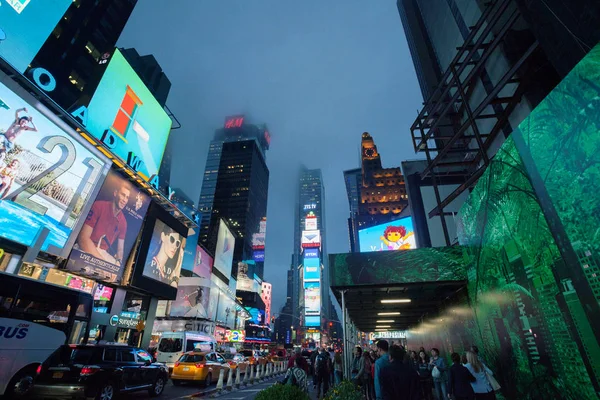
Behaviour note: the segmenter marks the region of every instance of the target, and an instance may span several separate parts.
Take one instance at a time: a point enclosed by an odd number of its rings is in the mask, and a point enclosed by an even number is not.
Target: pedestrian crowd
[[[428,354],[422,346],[418,351],[407,351],[402,345],[391,345],[385,340],[379,340],[376,344],[376,350],[364,350],[359,346],[354,348],[349,378],[362,392],[365,400],[496,400],[495,392],[499,390],[500,386],[480,355],[477,347],[473,346],[462,356],[457,353],[451,353],[452,366],[448,366],[446,360],[437,348],[432,348]],[[317,398],[324,398],[331,387],[340,384],[343,378],[343,358],[342,353],[323,348],[312,352],[309,357],[310,364],[299,349],[289,360],[287,375],[282,383],[296,385],[305,392],[309,391],[308,377],[312,375],[313,390],[317,392]]]

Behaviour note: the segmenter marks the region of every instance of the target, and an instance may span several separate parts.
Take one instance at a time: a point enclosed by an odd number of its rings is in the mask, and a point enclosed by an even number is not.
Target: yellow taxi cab
[[[230,366],[223,356],[215,352],[202,352],[193,351],[183,354],[175,364],[171,376],[172,383],[176,386],[184,382],[203,382],[206,387],[210,386],[212,382],[218,380],[221,369],[225,370],[224,380],[226,380],[230,371]]]
[[[244,349],[239,352],[239,354],[243,355],[248,361],[249,365],[257,365],[259,360],[259,356],[257,353],[257,351],[248,349]]]
[[[227,353],[223,356],[229,364],[231,370],[234,371],[239,368],[241,374],[245,373],[250,363],[242,354],[235,354]]]

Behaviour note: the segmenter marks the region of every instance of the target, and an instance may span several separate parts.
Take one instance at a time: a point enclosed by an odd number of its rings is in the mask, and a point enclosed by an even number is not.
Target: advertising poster
[[[185,246],[186,239],[177,232],[157,218],[153,231],[147,256],[142,275],[160,282],[177,288],[180,277],[180,273],[183,256],[183,249]]]
[[[306,215],[305,220],[305,230],[307,231],[316,230],[318,229],[317,218],[315,214],[311,211]]]
[[[263,250],[255,250],[253,253],[253,260],[256,262],[264,262],[265,260],[265,251]]]
[[[320,282],[307,282],[304,284],[305,306],[305,315],[319,315],[321,303],[320,298]]]
[[[197,232],[192,235],[187,236],[186,245],[183,250],[184,252],[182,264],[182,270],[186,270],[193,271],[196,255],[198,239],[198,234]]]
[[[0,56],[10,63],[21,73],[25,71],[68,8],[73,0],[4,0],[0,5]]]
[[[223,274],[228,279],[231,275],[235,246],[235,238],[224,222],[220,219],[219,224],[218,235],[217,240],[214,263],[213,267]]]
[[[88,106],[88,119],[86,127],[91,134],[101,140],[106,133],[105,143],[109,143],[110,150],[124,161],[129,163],[139,172],[147,177],[157,174],[169,134],[172,122],[170,118],[120,52],[116,49],[102,78]]]
[[[210,280],[212,269],[213,263],[213,259],[202,247],[197,245],[196,248],[196,253],[193,271],[194,274],[200,277],[205,278]]]
[[[233,298],[229,296],[222,292],[219,299],[218,303],[216,320],[222,324],[228,327],[234,327],[236,312],[235,302]]]
[[[371,227],[363,229],[358,232],[360,247],[360,252],[399,250],[416,249],[416,241],[411,217],[406,217],[401,219]]]
[[[304,258],[303,262],[304,268],[304,281],[320,281],[320,267],[321,263],[319,258]]]
[[[306,316],[305,319],[305,326],[308,327],[318,327],[321,325],[320,322],[320,316]]]
[[[252,245],[253,249],[258,249],[256,250],[264,249],[265,247],[265,233],[259,233],[261,232],[257,233],[252,234]]]
[[[319,249],[317,248],[306,248],[308,249],[304,249],[304,258],[319,258],[320,256]]]
[[[112,297],[113,292],[113,288],[100,284],[97,284],[96,289],[94,295],[94,300],[103,301],[110,301]]]
[[[303,248],[312,248],[316,247],[316,248],[320,247],[320,233],[319,229],[314,231],[303,231],[302,234],[301,243]]]
[[[140,191],[116,172],[111,171],[102,186],[88,214],[71,253],[67,265],[67,269],[80,274],[98,279],[106,282],[115,283],[120,281],[124,267],[141,229],[150,201],[149,197]]]
[[[202,278],[196,278],[182,277],[179,282],[176,300],[172,301],[169,315],[172,317],[181,317],[208,318],[210,294],[210,279]]]
[[[265,312],[264,310],[252,307],[245,307],[245,309],[249,312],[250,316],[250,320],[247,321],[249,322],[256,325],[264,325],[265,323]]]
[[[68,133],[4,85],[0,83],[0,220],[2,224],[0,235],[5,238],[31,247],[41,228],[46,227],[50,232],[41,250],[56,255],[66,256],[64,248],[74,228],[79,221],[94,189],[102,177],[107,160],[99,158],[83,146]]]
[[[255,263],[251,260],[246,260],[238,263],[238,268],[237,283],[236,290],[243,291],[253,291],[254,287],[254,269]]]

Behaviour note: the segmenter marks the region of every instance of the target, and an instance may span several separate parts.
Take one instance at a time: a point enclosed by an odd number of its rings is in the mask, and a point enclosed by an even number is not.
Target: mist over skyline
[[[212,2],[191,0],[179,0],[176,4],[151,0],[138,3],[118,43],[122,47],[134,47],[142,54],[153,54],[173,85],[167,103],[183,127],[172,132],[174,146],[171,185],[181,189],[194,201],[198,201],[209,143],[228,115],[245,114],[248,122],[268,124],[272,141],[266,159],[270,173],[266,245],[265,280],[273,284],[273,312],[277,313],[285,301],[287,275],[293,250],[294,210],[297,172],[301,165],[322,169],[325,188],[326,206],[327,245],[329,253],[349,252],[347,221],[349,212],[343,176],[343,170],[360,167],[359,149],[362,132],[367,131],[374,137],[385,167],[399,166],[402,160],[418,158],[412,148],[409,129],[423,103],[395,1],[366,2],[358,0],[280,2],[273,0]]]

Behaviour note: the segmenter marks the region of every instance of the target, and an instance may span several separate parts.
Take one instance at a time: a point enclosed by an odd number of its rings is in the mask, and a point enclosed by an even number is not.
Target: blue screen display
[[[320,258],[304,258],[304,281],[320,281]]]
[[[33,0],[5,0],[0,7],[0,55],[21,73],[25,71],[68,8],[73,0]]]
[[[308,327],[319,327],[320,325],[320,316],[306,316],[305,319],[305,326]]]

